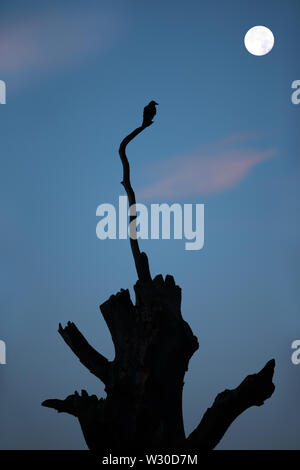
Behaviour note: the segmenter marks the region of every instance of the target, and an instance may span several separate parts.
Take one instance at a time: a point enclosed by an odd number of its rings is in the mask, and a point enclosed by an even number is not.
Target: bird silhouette
[[[141,125],[146,126],[152,124],[154,116],[155,116],[156,112],[156,105],[158,105],[158,103],[152,100],[152,101],[148,102],[150,103],[146,106],[145,106],[143,114],[143,124]]]

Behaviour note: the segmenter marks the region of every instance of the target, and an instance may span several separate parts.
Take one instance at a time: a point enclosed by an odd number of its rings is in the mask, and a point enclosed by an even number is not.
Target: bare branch
[[[74,406],[73,399],[73,395],[68,396],[65,400],[55,399],[48,399],[42,402],[42,406],[54,409],[55,410],[59,413],[64,412],[72,415],[73,416],[77,417],[76,410]]]
[[[42,402],[42,406],[54,409],[60,413],[62,412],[70,414],[76,417],[80,418],[82,414],[86,413],[88,409],[94,409],[103,403],[104,399],[98,399],[96,395],[88,395],[87,391],[82,389],[81,395],[76,391],[71,395],[67,396],[64,400],[58,399],[49,399]]]
[[[89,449],[96,453],[99,452],[99,445],[104,449],[108,448],[107,435],[108,437],[107,428],[108,424],[106,420],[104,411],[105,401],[103,398],[98,399],[97,395],[90,395],[83,389],[80,395],[77,391],[63,400],[57,399],[51,399],[45,400],[42,404],[42,406],[54,409],[60,413],[67,413],[78,418],[83,434]]]
[[[129,207],[132,207],[131,212],[134,208],[134,212],[130,214],[130,244],[139,280],[144,281],[152,280],[150,272],[148,259],[146,253],[140,251],[138,242],[136,236],[136,214],[135,207],[136,201],[135,194],[130,181],[130,168],[126,153],[126,147],[135,137],[152,124],[152,121],[145,123],[141,126],[135,129],[134,131],[124,138],[119,147],[119,153],[123,168],[123,180],[121,183],[126,191],[129,203]]]
[[[109,376],[110,363],[107,359],[93,348],[87,341],[82,334],[78,329],[74,323],[68,322],[67,326],[64,329],[60,323],[58,331],[66,343],[71,349],[85,367],[87,367],[92,374],[93,374],[106,384],[108,380]]]
[[[266,399],[270,398],[274,391],[275,387],[272,381],[275,364],[275,360],[271,359],[264,367],[261,371],[256,374],[247,376],[241,384],[236,389],[224,391],[217,396],[211,408],[206,411],[199,425],[190,435],[185,442],[189,448],[197,449],[199,451],[208,451],[214,449],[220,441],[230,425],[241,413],[252,406],[261,406]]]

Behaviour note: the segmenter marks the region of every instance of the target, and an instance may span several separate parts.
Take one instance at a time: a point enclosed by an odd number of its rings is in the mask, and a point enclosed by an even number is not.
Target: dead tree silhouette
[[[230,425],[243,411],[253,406],[261,406],[272,394],[275,388],[272,382],[275,363],[274,359],[270,360],[259,373],[247,376],[237,388],[221,392],[205,413],[198,427],[186,438],[184,430],[182,410],[182,394],[185,374],[190,358],[198,348],[198,341],[187,322],[183,320],[181,313],[181,290],[171,275],[151,277],[147,255],[140,251],[136,233],[136,214],[133,210],[130,214],[130,244],[138,278],[135,287],[135,305],[131,300],[129,290],[122,290],[103,303],[100,308],[111,334],[115,350],[114,361],[109,361],[89,344],[73,322],[69,322],[65,327],[59,326],[59,333],[84,366],[104,383],[107,397],[99,399],[83,390],[81,394],[75,393],[62,400],[49,398],[41,405],[78,417],[88,448],[98,454],[117,449],[135,450],[158,449],[187,449],[199,452],[212,450],[219,442]],[[153,124],[151,112],[149,119],[144,117],[143,122],[121,142],[119,153],[123,168],[123,185],[127,194],[130,207],[135,205],[135,195],[130,180],[130,168],[126,153],[127,145],[144,130]]]

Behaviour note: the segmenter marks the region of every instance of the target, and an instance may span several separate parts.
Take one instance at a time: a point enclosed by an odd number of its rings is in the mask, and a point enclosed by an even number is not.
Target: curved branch
[[[206,411],[199,425],[189,436],[186,441],[187,446],[198,451],[208,451],[213,450],[220,441],[230,425],[239,415],[251,406],[261,406],[266,399],[270,398],[274,391],[275,387],[272,381],[275,364],[275,360],[271,359],[259,373],[247,376],[241,384],[236,389],[224,391],[217,396],[211,408]]]
[[[140,251],[136,231],[136,210],[135,206],[136,202],[135,194],[130,181],[130,168],[126,153],[126,148],[129,143],[146,128],[150,126],[153,122],[148,122],[137,128],[122,140],[119,149],[119,153],[123,168],[123,181],[121,182],[127,194],[130,210],[130,244],[139,281],[146,281],[151,280],[151,276],[150,272],[148,259],[146,253]]]

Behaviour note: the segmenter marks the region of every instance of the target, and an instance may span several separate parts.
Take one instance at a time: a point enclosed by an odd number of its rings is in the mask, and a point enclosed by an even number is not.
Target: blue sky
[[[121,139],[140,122],[143,108],[152,98],[159,102],[157,120],[128,149],[134,187],[141,202],[205,203],[205,246],[200,252],[185,251],[183,241],[149,240],[142,243],[149,256],[152,273],[172,274],[183,290],[182,314],[198,337],[201,348],[192,358],[185,382],[184,409],[186,431],[190,433],[219,391],[237,386],[247,374],[258,371],[271,357],[276,357],[275,394],[262,408],[250,409],[233,424],[218,448],[223,449],[299,449],[299,410],[300,368],[291,363],[291,342],[300,337],[299,316],[299,131],[300,106],[291,104],[291,82],[300,78],[297,45],[299,41],[299,3],[295,1],[196,0],[180,1],[32,1],[2,0],[0,10],[0,78],[7,83],[7,105],[0,105],[1,133],[1,222],[0,339],[7,341],[7,366],[0,366],[0,445],[2,449],[77,449],[86,447],[78,424],[71,416],[57,414],[40,406],[44,398],[64,397],[79,388],[102,395],[104,387],[84,369],[57,334],[58,322],[74,321],[91,343],[109,358],[114,358],[111,339],[97,306],[121,288],[131,288],[137,279],[127,240],[100,241],[96,236],[96,207],[103,202],[116,203],[123,193],[117,149]],[[276,39],[272,53],[262,57],[250,56],[242,41],[249,27],[262,24],[270,28]],[[171,183],[179,180],[177,194]]]

